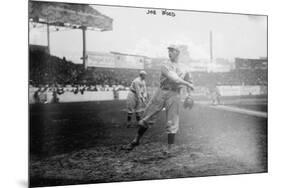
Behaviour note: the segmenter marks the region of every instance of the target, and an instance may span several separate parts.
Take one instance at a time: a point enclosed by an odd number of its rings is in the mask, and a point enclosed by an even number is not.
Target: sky
[[[211,30],[213,34],[213,58],[219,58],[234,59],[235,57],[250,58],[254,58],[267,57],[267,17],[261,16],[215,13],[184,11],[174,11],[175,17],[162,15],[160,9],[133,8],[123,7],[115,7],[92,5],[93,8],[106,15],[113,18],[113,30],[104,32],[90,31],[86,31],[87,43],[87,51],[107,52],[114,51],[133,54],[143,55],[151,57],[167,57],[167,46],[171,44],[187,45],[191,58],[196,59],[205,59],[210,57],[209,52],[209,34]],[[52,30],[50,40],[50,45],[51,53],[60,57],[64,56],[67,58],[82,62],[78,58],[82,53],[82,30],[66,30],[62,29],[58,31]],[[46,28],[42,26],[40,27],[30,27],[30,44],[47,45]],[[156,10],[156,15],[151,14],[147,14],[147,10]]]

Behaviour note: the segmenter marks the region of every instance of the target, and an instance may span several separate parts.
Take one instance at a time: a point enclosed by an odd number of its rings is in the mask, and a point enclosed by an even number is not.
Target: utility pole
[[[209,38],[210,42],[209,40],[210,48],[210,62],[213,63],[213,42],[212,31],[210,31],[210,32],[209,36],[210,34]]]

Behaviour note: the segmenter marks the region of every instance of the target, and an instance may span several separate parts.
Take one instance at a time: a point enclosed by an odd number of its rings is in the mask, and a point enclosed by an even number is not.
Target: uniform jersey
[[[161,67],[160,85],[160,88],[165,89],[167,89],[178,90],[180,87],[181,86],[172,81],[168,78],[167,79],[166,75],[168,72],[172,72],[176,74],[181,78],[187,80],[185,81],[189,81],[191,80],[190,76],[186,71],[185,67],[181,64],[179,63],[175,63],[169,62],[165,64]],[[188,78],[185,76],[188,75]]]
[[[131,91],[137,95],[137,97],[146,97],[146,85],[145,80],[141,80],[141,79],[142,78],[138,77],[134,79],[131,84],[130,89]]]

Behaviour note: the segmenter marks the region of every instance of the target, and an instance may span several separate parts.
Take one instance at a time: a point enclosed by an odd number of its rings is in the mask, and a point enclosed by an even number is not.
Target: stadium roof
[[[83,64],[86,68],[87,64],[86,63],[87,59],[86,48],[86,30],[107,31],[112,30],[113,19],[109,17],[102,14],[90,6],[86,4],[63,3],[59,2],[51,2],[29,1],[29,22],[35,22],[45,24],[47,25],[47,33],[48,51],[50,54],[50,37],[49,26],[54,26],[65,27],[75,29],[82,29],[83,43],[83,54],[81,58],[83,60]]]
[[[113,19],[109,17],[102,14],[90,6],[85,4],[62,3],[58,2],[49,2],[29,1],[29,20],[33,22],[43,23],[51,25],[58,26],[73,28],[80,28],[84,27],[89,30],[93,30],[106,31],[112,30]]]

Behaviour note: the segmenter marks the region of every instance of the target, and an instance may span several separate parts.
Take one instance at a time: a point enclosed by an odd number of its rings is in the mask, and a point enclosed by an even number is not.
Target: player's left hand
[[[183,103],[183,107],[186,109],[187,108],[192,109],[192,108],[194,104],[194,100],[189,96],[187,96],[184,101]]]

